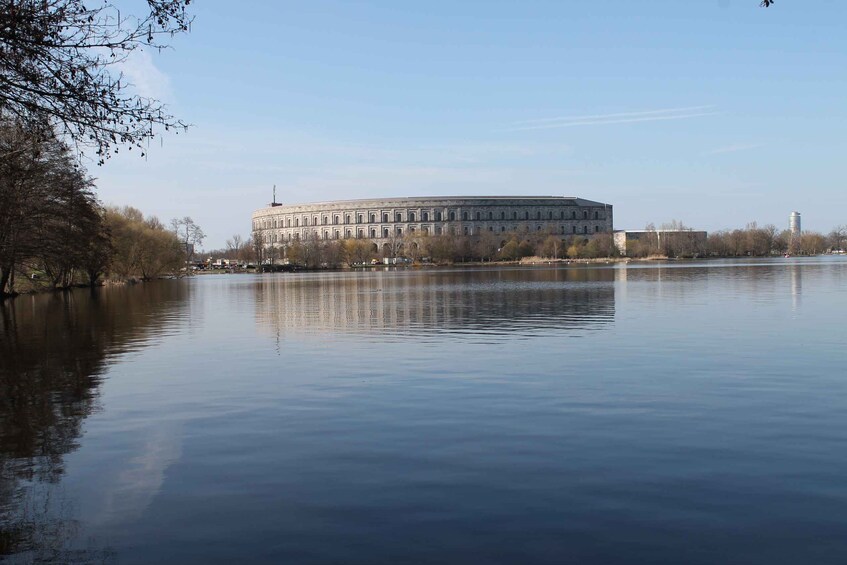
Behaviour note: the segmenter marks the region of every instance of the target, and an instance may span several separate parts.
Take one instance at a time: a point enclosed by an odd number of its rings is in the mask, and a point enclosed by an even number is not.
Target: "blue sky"
[[[579,196],[615,205],[615,228],[639,228],[676,219],[694,227],[711,230],[742,226],[752,221],[786,227],[790,211],[801,211],[805,228],[826,231],[847,221],[845,188],[847,113],[847,6],[835,0],[778,1],[771,9],[758,8],[758,0],[696,0],[512,2],[246,2],[197,0],[191,34],[176,38],[173,50],[138,54],[123,69],[141,93],[166,99],[174,113],[194,125],[187,131],[152,143],[147,159],[123,153],[102,167],[91,167],[104,203],[133,205],[162,219],[190,215],[207,231],[206,248],[220,247],[234,233],[249,235],[250,213],[270,201],[274,183],[280,201],[288,203],[385,196],[514,194]]]

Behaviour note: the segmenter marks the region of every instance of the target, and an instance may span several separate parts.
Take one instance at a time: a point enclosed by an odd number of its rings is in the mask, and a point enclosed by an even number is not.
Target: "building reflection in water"
[[[23,562],[109,562],[115,557],[110,551],[99,548],[90,540],[82,546],[78,539],[78,526],[73,515],[73,502],[67,500],[61,487],[65,456],[78,448],[84,420],[97,410],[101,378],[115,355],[141,348],[187,303],[188,285],[163,282],[132,288],[112,288],[34,296],[23,296],[0,303],[0,488],[0,559],[11,556]]]
[[[256,282],[256,320],[264,330],[281,335],[349,333],[378,334],[381,339],[420,340],[433,333],[460,332],[495,340],[499,336],[519,337],[556,329],[582,332],[602,327],[614,321],[614,268],[525,269],[406,271],[362,273],[288,274],[263,277]]]

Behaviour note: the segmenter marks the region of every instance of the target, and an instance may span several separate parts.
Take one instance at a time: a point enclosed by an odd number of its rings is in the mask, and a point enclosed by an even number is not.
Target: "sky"
[[[191,3],[192,32],[173,39],[172,50],[138,52],[122,68],[138,93],[163,99],[174,114],[192,125],[186,132],[170,132],[151,143],[146,158],[124,151],[101,167],[89,166],[104,204],[134,206],[163,220],[190,215],[206,232],[205,249],[221,248],[233,234],[249,236],[251,212],[270,203],[274,184],[279,202],[297,203],[356,198],[444,195],[544,195],[577,196],[614,205],[615,229],[638,229],[677,220],[697,229],[715,230],[771,223],[786,229],[791,210],[801,211],[804,229],[826,232],[847,222],[847,57],[847,4],[834,0],[778,0],[770,9],[758,8],[758,0],[551,1],[303,2],[198,0]]]

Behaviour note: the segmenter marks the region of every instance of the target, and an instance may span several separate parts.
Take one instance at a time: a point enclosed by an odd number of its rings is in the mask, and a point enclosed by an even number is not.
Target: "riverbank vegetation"
[[[366,239],[323,240],[314,236],[283,246],[262,243],[259,233],[242,245],[228,245],[228,249],[216,251],[214,257],[237,259],[244,263],[267,264],[289,264],[308,269],[351,267],[388,262],[402,264],[431,263],[435,264],[513,262],[533,258],[537,260],[579,260],[629,258],[702,258],[797,255],[815,255],[830,252],[841,252],[847,243],[847,226],[838,226],[828,235],[807,231],[794,237],[788,230],[780,232],[772,224],[760,227],[754,222],[743,229],[724,230],[707,234],[694,231],[675,221],[658,229],[651,225],[640,232],[638,239],[627,241],[625,254],[621,254],[611,233],[602,233],[588,238],[580,236],[563,237],[557,234],[541,231],[520,231],[505,233],[484,232],[473,236],[451,234],[437,235],[415,232],[389,239],[381,245]]]
[[[0,122],[0,296],[12,295],[22,291],[68,288],[72,286],[101,284],[104,280],[147,280],[169,274],[177,274],[185,266],[186,250],[203,241],[202,231],[188,218],[174,221],[174,229],[168,230],[157,217],[143,215],[141,211],[130,207],[105,207],[96,199],[94,182],[67,144],[55,136],[37,135],[19,122]]]

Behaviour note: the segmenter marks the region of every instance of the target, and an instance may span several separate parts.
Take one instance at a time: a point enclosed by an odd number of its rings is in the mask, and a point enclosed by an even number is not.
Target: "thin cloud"
[[[711,155],[717,155],[731,153],[748,150],[759,148],[764,145],[760,143],[754,143],[752,144],[736,144],[717,148],[704,153],[702,154],[707,156]]]
[[[521,131],[553,129],[592,125],[603,125],[687,119],[718,114],[714,105],[703,105],[698,106],[631,112],[563,117],[546,118],[516,122],[512,126],[504,131]]]

